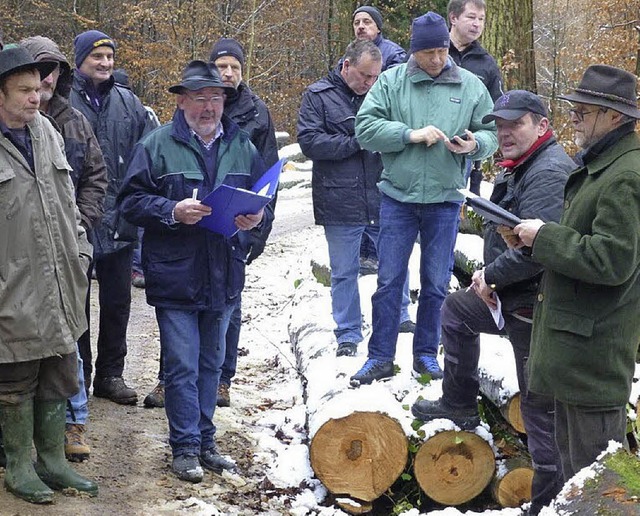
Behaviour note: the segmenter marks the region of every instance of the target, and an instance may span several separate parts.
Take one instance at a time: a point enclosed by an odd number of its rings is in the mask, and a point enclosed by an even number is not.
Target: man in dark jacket
[[[198,483],[204,478],[201,466],[219,473],[234,466],[217,452],[213,419],[221,367],[225,356],[225,337],[229,320],[243,286],[246,260],[249,250],[245,237],[247,232],[272,215],[270,206],[255,214],[240,215],[234,220],[240,231],[230,239],[195,224],[216,210],[198,201],[222,183],[249,189],[265,170],[264,163],[245,132],[223,114],[224,94],[233,90],[223,84],[215,68],[202,61],[191,61],[185,69],[181,83],[168,89],[177,95],[177,108],[172,121],[151,133],[138,144],[120,195],[122,213],[130,223],[144,228],[143,257],[147,301],[156,308],[164,367],[165,407],[170,429],[169,440],[173,455],[172,469],[180,479]]]
[[[479,422],[477,400],[479,387],[477,370],[480,351],[480,333],[507,334],[513,348],[521,397],[521,408],[534,469],[531,514],[536,514],[556,496],[563,484],[561,469],[554,441],[553,401],[551,397],[535,394],[529,390],[524,371],[529,354],[532,308],[543,268],[520,250],[509,249],[500,234],[502,230],[491,222],[486,222],[484,236],[484,268],[474,273],[471,289],[457,291],[447,296],[442,311],[442,343],[445,351],[443,389],[443,398],[437,401],[417,401],[411,410],[419,420],[427,421],[438,418],[449,418],[463,428],[475,427]],[[499,98],[492,113],[484,117],[483,121],[495,120],[504,169],[496,179],[491,200],[519,217],[539,217],[548,221],[558,221],[561,215],[563,187],[574,164],[554,138],[547,117],[547,111],[539,97],[527,91],[513,90]],[[499,296],[505,326],[498,328],[489,309],[495,309]]]
[[[303,97],[298,118],[298,141],[304,154],[313,160],[312,188],[315,222],[323,226],[328,245],[331,269],[332,313],[337,326],[335,333],[338,344],[337,355],[351,356],[356,354],[358,343],[362,341],[362,319],[357,281],[359,268],[358,254],[362,235],[366,232],[377,244],[379,229],[380,194],[376,184],[380,177],[382,163],[379,155],[362,149],[355,137],[355,116],[365,96],[379,75],[381,67],[381,55],[377,46],[369,40],[356,40],[348,46],[342,63],[325,78],[309,86]],[[408,311],[408,282],[405,282],[405,292],[400,322],[410,321]]]
[[[354,11],[352,19],[355,38],[359,40],[372,41],[379,49],[382,55],[382,66],[381,70],[384,71],[390,68],[406,61],[406,51],[398,44],[388,39],[384,38],[382,34],[383,20],[381,13],[373,6],[366,5],[358,8]]]
[[[490,93],[491,97],[495,102],[502,94],[502,79],[500,70],[494,58],[482,47],[478,41],[484,30],[486,11],[486,0],[450,0],[447,10],[450,27],[450,43],[449,54],[456,64],[470,71],[479,77]],[[481,161],[475,161],[470,165],[470,189],[473,193],[480,194],[480,186],[482,179]]]
[[[587,68],[576,92],[560,97],[573,103],[571,117],[575,132],[574,142],[583,150],[575,157],[580,166],[570,174],[564,194],[564,212],[559,223],[540,220],[525,220],[513,229],[520,239],[519,245],[531,247],[533,261],[544,267],[545,273],[535,307],[530,357],[528,363],[530,391],[554,397],[556,438],[565,480],[593,462],[612,440],[625,443],[628,404],[640,334],[640,161],[640,140],[635,130],[640,114],[636,98],[636,77],[631,73],[608,65],[594,65]]]
[[[72,168],[71,178],[75,188],[76,203],[81,215],[81,223],[88,231],[98,223],[103,213],[103,203],[107,187],[107,175],[106,166],[98,142],[88,121],[79,111],[71,107],[68,99],[71,88],[72,74],[68,61],[55,42],[48,38],[39,35],[21,40],[20,45],[27,49],[36,61],[51,61],[59,64],[52,73],[41,81],[39,110],[54,119],[63,136],[67,160]],[[78,353],[78,378],[80,386],[79,392],[69,400],[72,410],[67,410],[67,421],[65,435],[65,452],[68,459],[81,461],[89,458],[90,449],[84,438],[88,413],[88,407],[82,359]],[[87,292],[86,317],[90,320],[89,292]]]
[[[95,378],[93,384],[93,392],[95,396],[106,398],[120,404],[136,404],[137,392],[126,385],[122,377],[127,349],[126,335],[131,303],[131,267],[134,244],[137,234],[137,229],[120,221],[114,201],[123,180],[136,142],[152,128],[143,104],[129,89],[116,85],[112,75],[116,44],[109,36],[95,29],[80,34],[74,40],[76,67],[70,99],[72,106],[82,112],[89,121],[101,147],[107,168],[109,182],[104,204],[104,216],[101,221],[92,231],[92,242],[94,246],[94,264],[99,287],[100,316]],[[79,340],[79,348],[84,363],[87,386],[90,382],[92,359],[89,332]]]

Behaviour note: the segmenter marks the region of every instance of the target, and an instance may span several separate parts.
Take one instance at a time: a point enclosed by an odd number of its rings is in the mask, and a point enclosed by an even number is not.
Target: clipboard
[[[197,225],[229,238],[236,234],[239,230],[235,224],[235,218],[240,215],[257,213],[273,199],[277,191],[280,175],[286,160],[282,158],[266,171],[256,182],[252,188],[248,190],[223,184],[219,186],[206,196],[201,202],[212,208],[212,213],[202,218]]]
[[[487,220],[499,225],[503,225],[512,228],[521,223],[521,219],[519,217],[487,199],[480,197],[467,190],[457,190],[465,196],[465,203],[473,209],[477,213]]]

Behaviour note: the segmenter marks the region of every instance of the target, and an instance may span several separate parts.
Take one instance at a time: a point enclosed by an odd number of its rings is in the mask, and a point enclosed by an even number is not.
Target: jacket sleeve
[[[554,166],[549,167],[537,167],[537,170],[530,170],[522,180],[523,184],[519,194],[518,205],[518,217],[525,219],[541,219],[545,221],[558,221],[561,217],[563,202],[564,187],[567,177],[567,171]],[[485,267],[485,279],[488,284],[496,284],[498,289],[525,280],[533,278],[543,271],[543,266],[532,260],[531,256],[524,254],[521,250],[507,249],[490,264]]]
[[[297,128],[298,142],[304,155],[313,160],[341,160],[353,155],[361,150],[360,145],[354,134],[346,134],[342,132],[331,133],[327,126],[325,108],[324,103],[318,94],[311,92],[307,90],[303,97],[300,109]],[[341,111],[341,116],[347,117],[349,113],[346,109]]]
[[[492,111],[494,103],[487,89],[481,81],[477,77],[473,76],[473,80],[477,81],[477,86],[480,90],[480,94],[477,102],[473,110],[471,120],[469,126],[469,131],[473,132],[478,145],[476,152],[468,154],[468,158],[472,160],[483,160],[488,158],[494,154],[498,148],[496,123],[492,121],[486,124],[482,122],[482,118]]]
[[[104,212],[103,204],[107,188],[107,170],[102,152],[90,124],[84,115],[77,111],[82,125],[82,133],[86,136],[83,168],[79,176],[76,195],[78,206],[81,214],[83,226],[87,229],[91,228],[101,219]]]
[[[388,57],[385,62],[383,71],[394,67],[404,63],[407,59],[407,55],[405,50],[401,47],[397,46],[392,53]]]

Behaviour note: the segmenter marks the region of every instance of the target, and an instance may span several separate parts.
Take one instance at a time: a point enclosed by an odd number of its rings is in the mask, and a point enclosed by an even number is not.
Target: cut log
[[[519,388],[517,378],[513,350],[508,339],[494,335],[481,334],[480,357],[478,368],[478,375],[480,386],[480,391],[498,408],[507,422],[519,433],[526,433],[521,413]]]
[[[313,437],[310,449],[310,461],[315,474],[328,490],[334,494],[345,494],[364,501],[373,501],[385,492],[400,475],[406,466],[408,451],[408,445],[405,433],[399,423],[385,414],[369,412],[355,412],[343,418],[331,419],[323,424]]]
[[[522,457],[512,457],[498,463],[495,475],[491,482],[491,490],[493,498],[503,507],[518,507],[524,503],[531,500],[531,492],[533,475],[534,473],[529,460]]]
[[[561,492],[556,498],[552,505],[553,514],[587,514],[636,515],[640,514],[640,461],[637,456],[630,454],[617,443],[611,443],[608,450],[604,453],[590,466],[582,470],[566,483]]]
[[[470,501],[481,493],[489,484],[495,472],[495,461],[494,454],[488,442],[472,432],[447,430],[438,433],[426,440],[421,446],[416,455],[414,463],[414,471],[417,482],[425,493],[436,502],[447,505],[458,505]]]
[[[364,514],[368,514],[373,509],[373,505],[371,502],[367,502],[360,500],[349,499],[341,498],[336,498],[336,505],[341,509],[349,514],[357,515]]]

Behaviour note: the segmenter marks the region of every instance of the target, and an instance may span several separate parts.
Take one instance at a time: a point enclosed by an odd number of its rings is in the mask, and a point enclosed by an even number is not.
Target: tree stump
[[[528,460],[522,457],[512,457],[503,461],[497,466],[496,474],[491,482],[491,490],[493,498],[497,502],[503,507],[518,507],[524,503],[531,500],[531,492],[533,475],[534,473]]]
[[[338,495],[346,495],[359,500],[372,501],[382,495],[398,478],[406,466],[408,453],[408,445],[406,436],[400,424],[386,414],[371,412],[354,412],[348,416],[326,421],[318,430],[311,441],[310,452],[310,463],[317,477],[331,493]]]
[[[495,461],[494,454],[488,442],[472,432],[447,430],[438,433],[424,442],[417,453],[414,462],[414,471],[417,482],[425,493],[436,502],[447,505],[457,505],[467,502],[480,494],[489,484],[495,472]]]

